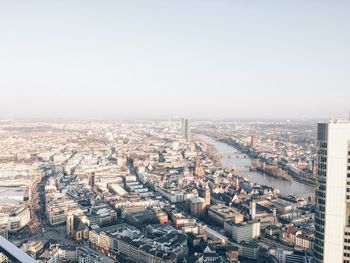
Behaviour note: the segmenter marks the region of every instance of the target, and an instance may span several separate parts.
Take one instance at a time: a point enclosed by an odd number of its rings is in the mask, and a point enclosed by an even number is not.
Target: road
[[[278,247],[286,250],[290,250],[294,248],[293,247],[287,246],[273,240],[268,238],[264,237],[261,236],[260,238],[261,242],[259,243],[262,243],[270,247]]]

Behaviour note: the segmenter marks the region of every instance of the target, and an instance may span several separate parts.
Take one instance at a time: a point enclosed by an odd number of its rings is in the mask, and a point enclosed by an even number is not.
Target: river
[[[248,165],[249,167],[252,159],[242,154],[235,148],[225,143],[217,141],[210,137],[203,135],[197,135],[198,138],[210,144],[214,145],[218,152],[218,153],[222,155],[221,162],[224,167],[238,167],[238,175],[243,177],[254,183],[262,184],[270,186],[274,186],[275,188],[279,189],[281,193],[288,195],[290,194],[301,195],[315,191],[314,187],[306,185],[302,183],[292,180],[293,181],[288,181],[273,177],[269,176],[259,172],[249,171]]]

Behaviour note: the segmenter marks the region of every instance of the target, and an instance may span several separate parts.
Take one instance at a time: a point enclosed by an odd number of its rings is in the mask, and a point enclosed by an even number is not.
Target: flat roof
[[[1,236],[0,237],[0,251],[4,253],[7,256],[9,256],[23,263],[35,263],[36,261],[22,250],[21,249],[17,247],[6,239]]]

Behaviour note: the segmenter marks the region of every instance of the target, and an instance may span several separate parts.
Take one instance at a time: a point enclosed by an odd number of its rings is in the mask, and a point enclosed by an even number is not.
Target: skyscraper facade
[[[350,121],[330,121],[326,123],[319,123],[317,129],[318,152],[317,165],[317,177],[316,200],[315,223],[315,238],[314,251],[316,262],[339,262],[350,263]]]
[[[188,119],[185,119],[185,138],[187,142],[190,142],[191,138],[190,130],[189,126],[189,122]]]
[[[183,138],[185,138],[185,119],[183,118],[181,118],[181,133]]]
[[[181,123],[182,137],[188,142],[190,142],[191,138],[190,128],[189,127],[189,123],[188,119],[181,118],[183,119],[181,119]]]

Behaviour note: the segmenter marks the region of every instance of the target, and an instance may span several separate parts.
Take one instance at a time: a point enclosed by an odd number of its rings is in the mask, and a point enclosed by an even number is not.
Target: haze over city
[[[103,1],[62,1],[58,2],[38,1],[23,2],[11,1],[2,2],[0,10],[0,92],[0,118],[93,118],[106,119],[129,118],[169,118],[180,116],[196,118],[314,118],[347,117],[350,97],[350,66],[349,1],[316,1],[221,1]]]
[[[194,0],[166,1],[162,0],[0,1],[0,263],[342,263],[350,263],[350,1]]]

